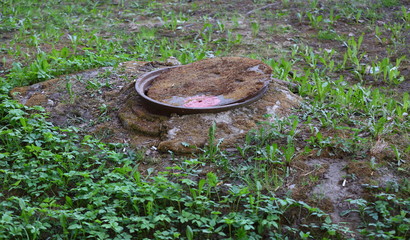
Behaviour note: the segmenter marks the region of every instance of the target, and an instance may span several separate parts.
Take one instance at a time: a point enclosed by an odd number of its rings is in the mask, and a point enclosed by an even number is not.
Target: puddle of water
[[[222,95],[215,96],[197,95],[198,96],[183,97],[177,96],[173,96],[172,98],[162,101],[170,105],[179,106],[193,108],[203,108],[217,106],[229,104],[236,101],[234,99],[230,99],[226,98]]]

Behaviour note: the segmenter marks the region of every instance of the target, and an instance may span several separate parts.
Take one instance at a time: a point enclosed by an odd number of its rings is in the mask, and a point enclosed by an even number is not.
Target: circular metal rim
[[[144,74],[137,79],[135,83],[135,88],[139,96],[141,96],[145,105],[152,111],[159,114],[168,115],[174,113],[181,115],[193,114],[208,113],[215,113],[230,110],[236,108],[245,106],[250,104],[260,99],[264,95],[268,88],[269,81],[267,81],[263,87],[253,95],[247,97],[239,100],[230,104],[213,106],[214,107],[195,108],[176,106],[164,103],[151,98],[146,95],[146,91],[151,84],[157,76],[166,72],[173,68],[182,67],[180,66],[175,66],[171,67],[168,67],[155,70]]]

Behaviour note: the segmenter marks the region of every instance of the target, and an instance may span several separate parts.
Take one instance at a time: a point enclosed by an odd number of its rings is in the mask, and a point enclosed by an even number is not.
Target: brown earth
[[[162,74],[156,78],[148,90],[147,95],[156,100],[163,102],[176,96],[185,98],[188,97],[204,95],[207,96],[218,96],[222,95],[225,99],[236,101],[243,99],[256,94],[261,89],[265,86],[270,79],[272,69],[261,61],[247,58],[233,57],[224,57],[220,58],[212,58],[196,62],[180,67],[170,69],[166,74]]]
[[[196,114],[183,116],[173,115],[169,117],[153,114],[150,109],[146,109],[134,88],[135,79],[143,73],[166,65],[154,62],[124,62],[119,69],[107,68],[95,69],[65,76],[25,87],[14,88],[10,93],[22,103],[30,106],[37,105],[43,106],[50,114],[50,120],[55,124],[61,126],[74,126],[79,128],[83,134],[96,134],[104,140],[112,142],[126,142],[135,147],[141,147],[157,149],[161,152],[173,151],[176,155],[195,152],[204,146],[208,138],[208,130],[214,121],[218,129],[216,139],[224,139],[220,147],[234,147],[241,142],[246,133],[262,121],[272,121],[277,117],[283,117],[290,113],[294,107],[299,105],[301,98],[288,90],[280,81],[271,81],[268,90],[262,98],[251,105],[215,114]],[[251,60],[244,68],[261,64],[256,60]],[[269,118],[263,117],[268,114]],[[264,78],[268,74],[263,74]]]

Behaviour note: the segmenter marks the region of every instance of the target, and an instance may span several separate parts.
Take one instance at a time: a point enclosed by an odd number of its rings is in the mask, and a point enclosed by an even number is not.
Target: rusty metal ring
[[[165,115],[169,115],[173,113],[180,115],[194,114],[207,113],[215,113],[224,111],[248,105],[260,99],[264,95],[268,88],[268,82],[266,82],[264,86],[254,94],[246,97],[234,102],[224,105],[220,105],[209,107],[203,107],[199,108],[191,107],[176,106],[164,103],[151,98],[147,96],[147,92],[149,87],[155,79],[157,77],[161,74],[165,73],[173,68],[179,67],[181,66],[175,66],[171,67],[163,68],[144,74],[137,79],[135,83],[135,88],[138,94],[142,99],[143,104],[146,106],[147,110],[157,114]]]

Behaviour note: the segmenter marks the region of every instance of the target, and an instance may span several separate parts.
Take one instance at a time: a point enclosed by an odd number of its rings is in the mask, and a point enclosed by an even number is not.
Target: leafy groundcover
[[[182,239],[194,239],[204,236],[211,239],[227,238],[244,239],[283,238],[301,236],[307,238],[313,234],[324,236],[339,236],[340,226],[330,224],[330,218],[320,210],[309,206],[303,202],[263,194],[259,191],[252,193],[245,186],[225,184],[211,171],[202,178],[198,178],[200,171],[195,168],[204,164],[196,159],[183,159],[168,171],[156,173],[149,168],[147,176],[142,176],[138,169],[138,165],[144,155],[127,149],[125,145],[102,143],[89,136],[79,139],[75,129],[63,129],[53,126],[46,120],[47,116],[40,107],[29,108],[9,99],[7,95],[2,95],[0,109],[1,128],[0,133],[0,178],[2,190],[0,194],[0,209],[3,214],[0,221],[0,239],[83,239],[87,238],[100,239]],[[319,229],[313,233],[296,230],[296,226],[303,228],[302,224]],[[285,213],[293,213],[287,215],[292,217],[284,217]],[[321,222],[318,226],[312,222]]]

